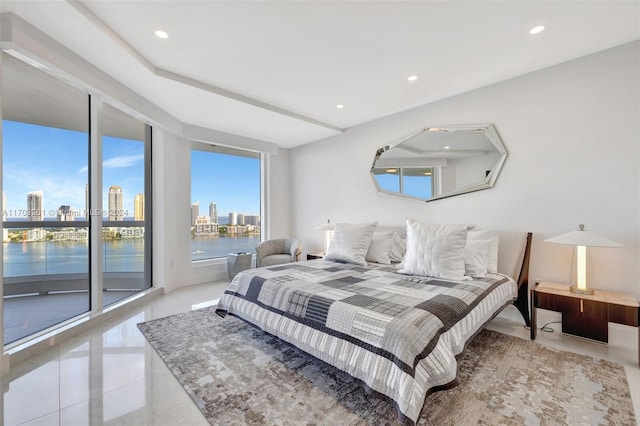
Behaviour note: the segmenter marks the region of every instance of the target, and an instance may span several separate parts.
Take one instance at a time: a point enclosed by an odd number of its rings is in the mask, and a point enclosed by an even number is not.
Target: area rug
[[[394,425],[399,423],[394,406],[380,394],[366,392],[359,382],[346,374],[280,340],[234,317],[219,318],[211,307],[139,324],[139,328],[211,424],[286,425]],[[471,341],[459,362],[459,385],[451,389],[433,393],[427,397],[418,425],[636,425],[629,389],[623,367],[618,364],[568,352],[551,350],[537,343],[484,329]]]

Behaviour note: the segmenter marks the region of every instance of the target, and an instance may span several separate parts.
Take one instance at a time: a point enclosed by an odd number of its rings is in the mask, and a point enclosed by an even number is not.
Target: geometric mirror
[[[503,164],[507,156],[507,152],[493,124],[470,124],[427,127],[401,139],[397,143],[385,146],[377,150],[371,170],[371,175],[379,193],[417,200],[429,201],[493,187]]]

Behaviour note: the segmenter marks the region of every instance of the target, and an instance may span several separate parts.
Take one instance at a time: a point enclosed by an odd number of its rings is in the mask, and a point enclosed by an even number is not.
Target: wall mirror
[[[429,201],[493,187],[503,164],[507,156],[507,152],[493,124],[469,124],[426,127],[400,140],[396,143],[385,146],[377,150],[371,170],[371,175],[379,193],[425,201]]]

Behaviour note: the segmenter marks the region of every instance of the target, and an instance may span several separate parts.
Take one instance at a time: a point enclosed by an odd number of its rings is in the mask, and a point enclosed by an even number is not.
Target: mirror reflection
[[[383,147],[377,150],[371,172],[374,182],[379,193],[426,201],[443,198],[492,187],[507,156],[506,150],[493,124],[479,124],[477,125],[457,125],[426,127],[402,139],[397,143]]]

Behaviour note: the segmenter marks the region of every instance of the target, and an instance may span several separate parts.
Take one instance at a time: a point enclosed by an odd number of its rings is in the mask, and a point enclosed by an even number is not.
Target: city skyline
[[[61,205],[67,205],[83,214],[85,207],[85,186],[88,181],[88,135],[84,132],[3,120],[3,189],[8,199],[2,209],[10,212],[27,209],[26,199],[28,192],[43,191],[43,209],[47,219],[51,218],[49,212],[56,212]],[[216,200],[218,216],[226,216],[233,211],[256,215],[260,215],[260,159],[256,158],[193,150],[191,170],[191,202]],[[122,187],[123,199],[122,209],[129,213],[125,217],[135,217],[135,195],[144,193],[144,147],[142,141],[132,140],[103,136],[103,209],[108,209],[108,189],[114,185]],[[51,161],[52,158],[59,158],[62,153],[65,162]],[[24,217],[8,216],[12,219],[28,219]]]
[[[7,202],[2,209],[13,212],[27,209],[27,193],[40,191],[44,193],[43,202],[44,218],[51,218],[50,212],[57,212],[60,205],[68,205],[84,214],[85,204],[85,187],[88,181],[88,133],[3,120],[3,190],[7,197]],[[108,188],[115,185],[123,187],[123,210],[128,211],[128,216],[134,217],[134,198],[136,194],[144,193],[144,147],[141,141],[103,136],[103,209],[108,209]],[[8,215],[10,218],[27,220],[26,217]],[[52,158],[60,158],[62,154],[65,161],[51,161]],[[25,147],[29,147],[27,156]]]
[[[218,215],[216,203],[210,201],[208,208],[208,214],[200,214],[199,201],[195,201],[191,206],[191,226],[195,226],[197,224],[216,224],[225,225],[251,225],[260,226],[260,214],[248,214],[241,212],[232,211],[225,215]],[[206,223],[202,219],[210,219]],[[220,222],[220,218],[224,218],[224,222]]]
[[[71,216],[77,220],[85,220],[87,207],[80,208],[67,204],[61,204],[57,208],[47,210],[42,208],[43,200],[46,199],[46,195],[42,190],[28,192],[26,196],[24,206],[17,209],[3,208],[3,221],[10,219],[19,219],[29,221],[39,221],[60,218],[61,210],[64,210],[64,215],[68,218],[62,220],[70,220]],[[144,220],[144,194],[137,194],[133,197],[134,201],[134,209],[133,214],[125,210],[124,218],[132,218],[135,220]],[[123,209],[115,208],[122,205],[122,194],[121,192],[108,200],[107,205],[102,207],[104,212]],[[41,216],[28,215],[26,211],[43,210]],[[3,190],[3,205],[8,205],[8,198]],[[124,220],[119,218],[108,218],[106,213],[103,217],[109,220]],[[116,185],[110,188],[121,188]]]

